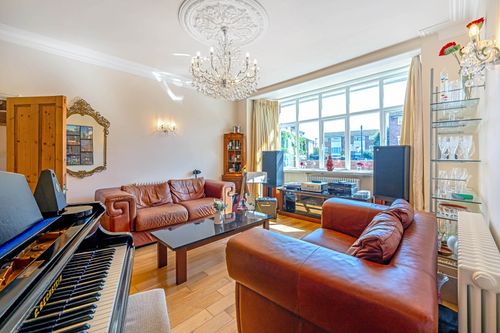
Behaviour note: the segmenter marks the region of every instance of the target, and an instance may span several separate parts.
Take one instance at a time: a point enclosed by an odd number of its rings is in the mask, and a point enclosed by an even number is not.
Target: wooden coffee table
[[[187,281],[187,251],[216,241],[260,225],[269,230],[269,220],[271,216],[259,212],[243,211],[229,214],[226,214],[223,224],[215,224],[213,218],[208,218],[166,228],[152,232],[152,236],[158,240],[157,250],[157,257],[158,269],[167,265],[167,247],[176,253],[176,284],[178,285]]]

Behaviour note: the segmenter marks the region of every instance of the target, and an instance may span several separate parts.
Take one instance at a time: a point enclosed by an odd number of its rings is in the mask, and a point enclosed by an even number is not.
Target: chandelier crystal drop
[[[191,65],[192,83],[196,90],[208,96],[233,101],[244,99],[256,91],[259,73],[259,69],[256,58],[251,64],[249,53],[242,60],[241,52],[233,43],[228,34],[228,27],[223,26],[215,48],[211,47],[209,57],[202,57],[199,53],[192,58]]]

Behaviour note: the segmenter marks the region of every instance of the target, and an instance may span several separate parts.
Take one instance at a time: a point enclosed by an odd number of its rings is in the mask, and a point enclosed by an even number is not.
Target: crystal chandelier
[[[221,98],[230,101],[234,101],[243,99],[249,96],[256,91],[259,72],[256,58],[251,65],[248,52],[243,60],[240,56],[241,52],[233,43],[228,34],[228,27],[222,26],[216,47],[211,47],[209,57],[201,57],[199,52],[192,60],[191,65],[192,83],[196,90],[208,96],[216,98]]]

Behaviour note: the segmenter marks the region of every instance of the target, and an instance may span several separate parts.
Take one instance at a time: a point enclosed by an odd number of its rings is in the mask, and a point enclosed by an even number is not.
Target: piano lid
[[[44,220],[24,175],[6,172],[0,172],[0,258],[6,254],[5,246],[21,235],[25,242],[33,234],[41,230],[34,227]]]

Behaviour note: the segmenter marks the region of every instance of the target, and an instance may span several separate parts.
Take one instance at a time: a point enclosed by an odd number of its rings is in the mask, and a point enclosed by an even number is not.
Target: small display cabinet
[[[228,133],[224,135],[224,164],[224,171],[222,179],[226,181],[230,181],[235,183],[237,191],[239,192],[243,171],[246,165],[245,141],[243,133]]]

